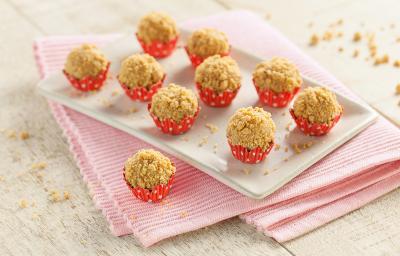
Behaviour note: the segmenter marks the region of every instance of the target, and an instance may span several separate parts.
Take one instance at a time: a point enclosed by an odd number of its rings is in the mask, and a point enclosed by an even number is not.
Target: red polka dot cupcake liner
[[[166,76],[164,74],[164,77],[158,82],[153,85],[148,89],[144,87],[139,87],[139,86],[131,88],[130,88],[118,80],[121,86],[124,90],[126,95],[133,100],[136,100],[144,102],[149,101],[151,100],[153,95],[161,88]]]
[[[337,123],[340,119],[342,115],[343,111],[338,115],[328,124],[311,123],[306,119],[302,117],[298,117],[294,114],[294,110],[290,108],[290,113],[296,123],[298,128],[304,133],[307,135],[315,136],[319,136],[327,134]]]
[[[64,70],[63,71],[64,74],[72,86],[77,89],[84,92],[93,91],[100,89],[104,84],[104,83],[107,78],[108,70],[109,72],[110,63],[108,63],[106,69],[102,70],[98,75],[94,77],[90,76],[86,76],[80,79],[78,79],[69,74]]]
[[[233,145],[228,142],[229,145],[231,149],[231,151],[234,157],[242,162],[250,164],[256,164],[264,160],[268,154],[269,154],[272,149],[275,143],[271,143],[269,147],[265,150],[259,147],[256,148],[251,150],[247,149],[247,148],[240,145]]]
[[[277,93],[273,91],[268,88],[264,89],[260,89],[255,83],[253,79],[253,82],[259,96],[260,102],[268,106],[279,108],[286,107],[291,101],[295,95],[299,92],[300,88],[301,87],[297,87],[291,92],[287,92]]]
[[[226,91],[219,93],[218,93],[213,90],[209,88],[202,88],[200,84],[196,83],[196,86],[198,90],[200,98],[204,103],[210,106],[215,107],[225,107],[231,104],[233,100],[236,96],[238,92],[240,87],[237,90],[233,91]]]
[[[163,58],[167,57],[172,54],[172,53],[176,47],[177,42],[179,37],[177,37],[168,42],[164,43],[165,42],[154,41],[149,44],[145,44],[138,36],[136,33],[136,36],[144,52],[156,58]]]
[[[124,176],[123,174],[124,178],[126,184],[134,196],[139,199],[145,202],[151,202],[155,203],[160,201],[166,197],[169,193],[172,187],[172,183],[174,182],[174,175],[171,176],[167,184],[161,184],[156,186],[151,189],[146,189],[139,187],[132,187],[125,178],[125,173]]]
[[[207,57],[205,58],[198,56],[194,54],[189,53],[189,52],[186,46],[185,49],[185,50],[191,62],[193,67],[195,68],[203,62]],[[230,50],[229,52],[218,54],[222,57],[227,56],[230,54]]]
[[[182,134],[186,132],[190,129],[197,118],[200,109],[199,107],[194,116],[190,116],[185,117],[179,122],[177,122],[171,119],[166,119],[161,121],[161,120],[150,111],[151,105],[151,103],[148,104],[148,109],[151,116],[153,120],[156,125],[163,133],[173,135],[178,135]]]

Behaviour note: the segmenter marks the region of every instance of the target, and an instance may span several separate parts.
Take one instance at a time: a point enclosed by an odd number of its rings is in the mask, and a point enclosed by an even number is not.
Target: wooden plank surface
[[[370,204],[311,233],[282,245],[256,231],[236,218],[225,221],[207,228],[168,239],[148,249],[141,248],[131,235],[120,238],[112,236],[102,215],[94,206],[88,191],[70,154],[65,139],[50,113],[45,99],[35,93],[34,88],[39,78],[32,56],[31,42],[36,36],[54,34],[104,33],[122,32],[132,33],[140,16],[149,11],[162,9],[173,15],[178,21],[197,16],[207,15],[231,8],[246,8],[257,12],[264,16],[270,15],[270,22],[367,100],[393,118],[400,112],[390,105],[390,100],[396,101],[392,93],[394,76],[399,75],[388,66],[372,67],[370,63],[352,59],[346,49],[354,46],[349,37],[358,27],[345,27],[346,41],[334,41],[314,47],[307,46],[309,35],[314,32],[320,33],[332,22],[343,17],[344,24],[367,22],[366,17],[372,16],[370,8],[383,8],[378,0],[354,1],[337,0],[333,1],[263,1],[190,1],[145,1],[136,0],[110,1],[44,0],[39,3],[32,0],[10,0],[0,2],[0,66],[0,108],[0,127],[2,131],[0,152],[2,157],[0,164],[0,239],[2,243],[0,255],[137,255],[141,253],[159,255],[188,255],[214,252],[218,255],[246,254],[259,255],[379,255],[400,255],[400,210],[398,206],[400,190],[395,191]],[[395,18],[395,0],[386,0],[385,15],[375,15],[367,26],[385,26]],[[52,203],[50,193],[54,190],[61,193],[69,191],[71,199]],[[17,133],[24,130],[31,134],[31,138],[24,140],[13,138],[13,130]],[[43,170],[32,170],[32,163],[44,161],[48,164]],[[342,46],[347,54],[340,55],[335,53],[337,46]],[[23,198],[29,207],[21,209],[19,204]],[[312,20],[316,27],[310,28],[306,25]],[[391,39],[392,31],[386,36]]]

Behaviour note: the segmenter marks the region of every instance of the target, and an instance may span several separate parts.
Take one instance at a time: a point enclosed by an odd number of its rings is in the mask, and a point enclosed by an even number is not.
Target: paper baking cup
[[[148,104],[148,109],[151,116],[154,122],[159,129],[164,133],[173,135],[177,135],[182,134],[186,132],[191,128],[197,117],[200,110],[200,108],[196,111],[195,115],[190,117],[185,117],[178,123],[175,121],[171,119],[166,119],[161,121],[161,120],[150,111],[151,105],[151,103]]]
[[[273,147],[275,143],[271,143],[271,145],[265,150],[261,149],[263,148],[258,147],[254,149],[250,150],[240,145],[231,145],[228,140],[228,143],[232,153],[235,158],[245,163],[251,164],[255,164],[260,162],[265,159]]]
[[[108,70],[109,72],[110,63],[108,63],[106,69],[102,70],[98,75],[94,77],[90,76],[86,76],[81,79],[78,79],[69,74],[64,70],[63,71],[64,74],[69,81],[72,86],[77,89],[84,92],[97,90],[101,88],[107,78]]]
[[[171,176],[167,184],[161,184],[154,187],[150,190],[139,187],[132,187],[128,182],[125,177],[125,174],[123,174],[123,178],[124,178],[126,184],[131,191],[134,196],[139,199],[145,202],[154,202],[152,203],[158,202],[165,198],[169,193],[171,189],[173,181],[174,181],[174,175]]]
[[[152,56],[156,58],[163,58],[168,56],[171,55],[175,48],[179,37],[177,37],[168,42],[164,43],[165,42],[154,41],[149,44],[145,44],[138,36],[136,33],[136,37],[145,53],[147,53]]]
[[[157,92],[159,88],[161,88],[166,76],[165,74],[164,76],[160,81],[153,85],[148,89],[144,87],[137,86],[137,87],[130,88],[128,87],[120,81],[118,80],[121,86],[124,90],[127,96],[133,100],[138,100],[144,102],[149,101],[151,100],[153,95]]]
[[[293,109],[290,109],[290,113],[297,125],[300,130],[307,135],[315,136],[319,136],[327,134],[336,124],[338,122],[342,115],[343,111],[333,119],[330,123],[331,124],[325,124],[311,123],[306,119],[302,117],[299,117],[295,116],[294,111]]]
[[[194,54],[189,53],[189,52],[186,46],[185,45],[185,50],[192,64],[192,66],[196,68],[199,64],[200,65],[205,59],[210,56],[208,56],[205,58],[198,56]],[[226,53],[221,53],[217,55],[220,55],[221,57],[225,56],[228,56],[230,53],[230,51]]]
[[[231,103],[236,96],[239,89],[240,89],[240,85],[235,91],[226,91],[219,93],[218,93],[213,90],[209,88],[202,88],[200,84],[196,83],[196,86],[198,90],[200,98],[204,103],[210,106],[215,107],[225,107],[231,104]]]
[[[294,92],[287,92],[277,93],[268,88],[262,89],[260,89],[260,87],[256,85],[255,81],[253,79],[253,82],[259,96],[260,101],[264,104],[271,107],[276,107],[278,108],[285,107],[290,103],[293,98],[298,92],[300,89],[300,87],[296,87],[293,91]]]

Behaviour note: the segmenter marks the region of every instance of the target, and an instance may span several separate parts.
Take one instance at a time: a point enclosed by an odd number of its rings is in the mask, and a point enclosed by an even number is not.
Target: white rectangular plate
[[[103,49],[104,53],[111,62],[110,73],[113,77],[108,79],[102,90],[95,93],[81,93],[71,87],[61,71],[41,81],[38,86],[41,93],[51,99],[94,118],[109,125],[129,133],[185,161],[230,187],[252,198],[260,199],[270,194],[288,182],[310,166],[360,132],[375,120],[377,116],[375,112],[367,106],[355,102],[337,93],[339,101],[346,111],[338,124],[328,135],[320,137],[311,137],[303,135],[295,126],[293,121],[289,133],[286,129],[291,120],[288,108],[278,109],[263,107],[271,113],[277,127],[276,138],[275,142],[280,145],[280,150],[272,150],[265,161],[254,165],[244,164],[233,158],[226,140],[225,129],[229,118],[238,108],[258,105],[258,97],[251,78],[252,70],[262,59],[233,47],[231,55],[239,64],[242,75],[242,86],[232,105],[226,108],[213,108],[206,106],[199,100],[201,109],[199,117],[190,131],[183,135],[173,136],[162,134],[155,126],[148,113],[147,103],[133,102],[126,96],[115,78],[122,60],[133,53],[142,51],[133,35],[123,38]],[[159,60],[167,74],[165,84],[173,82],[195,90],[194,81],[194,71],[183,48],[179,46],[172,56]],[[294,143],[300,144],[313,141],[313,146],[297,155],[289,146]],[[304,88],[310,86],[322,86],[304,77]],[[206,126],[208,122],[220,128],[213,135]],[[198,146],[202,139],[207,136],[207,144]],[[129,113],[133,106],[138,109],[137,113]],[[188,32],[182,31],[182,39],[187,38]],[[264,174],[266,170],[270,170],[268,174]],[[283,149],[289,148],[288,153]]]

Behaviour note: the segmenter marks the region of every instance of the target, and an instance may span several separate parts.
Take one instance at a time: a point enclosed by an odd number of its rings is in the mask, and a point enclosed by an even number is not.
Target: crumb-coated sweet
[[[139,187],[147,189],[151,189],[155,186],[163,184],[167,184],[171,176],[175,174],[176,169],[174,165],[169,158],[165,156],[161,153],[152,149],[142,149],[135,154],[131,157],[126,160],[124,167],[124,173],[126,181],[133,187]]]
[[[222,57],[219,55],[215,55],[210,57],[209,57],[201,64],[196,68],[195,75],[195,82],[199,84],[203,88],[209,88],[217,92],[223,92],[229,90],[234,91],[240,87],[240,83],[241,79],[240,70],[235,60],[228,56]]]
[[[95,45],[91,44],[83,44],[79,47],[75,48],[68,54],[64,67],[65,72],[77,79],[81,79],[87,76],[95,77],[102,71],[107,68],[108,62],[106,58]]]
[[[162,79],[165,73],[163,69],[159,63],[151,56],[147,54],[133,54],[127,58],[122,62],[120,71],[118,77],[119,81],[124,84],[129,88],[138,87],[144,87],[148,88],[158,82]]]
[[[150,112],[160,119],[162,121],[166,119],[171,119],[177,122],[181,121],[185,117],[191,117],[195,115],[198,110],[198,101],[193,91],[178,85],[171,83],[166,87],[159,89],[156,94],[153,95],[151,105]]]
[[[278,57],[275,57],[270,60],[259,63],[256,67],[253,73],[253,78],[257,86],[261,89],[267,88],[277,93],[288,92],[292,92],[296,87],[300,87],[302,83],[302,79],[299,71],[295,65],[287,59]]]
[[[274,140],[275,130],[276,129],[275,124],[271,117],[270,113],[258,107],[247,107],[238,109],[233,116],[229,120],[226,132],[228,140],[231,145],[240,145],[250,150],[254,149],[259,147],[265,150],[269,147]]]
[[[228,53],[230,48],[229,44],[228,39],[225,33],[211,28],[203,28],[196,31],[192,33],[188,39],[187,44],[187,48],[190,53],[205,58],[217,54],[224,54]]]
[[[146,44],[150,44],[154,41],[157,41],[163,43],[169,42],[175,38],[179,35],[179,31],[175,22],[170,16],[164,13],[160,12],[152,12],[142,17],[139,22],[137,34],[140,39]]]
[[[295,116],[300,116],[306,119],[311,123],[330,124],[334,118],[342,112],[342,108],[336,99],[336,95],[327,88],[319,87],[309,87],[300,93],[294,102],[293,108]]]

